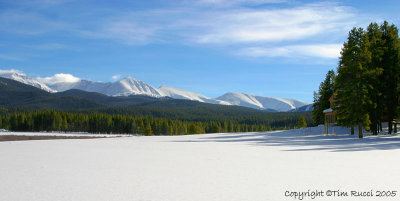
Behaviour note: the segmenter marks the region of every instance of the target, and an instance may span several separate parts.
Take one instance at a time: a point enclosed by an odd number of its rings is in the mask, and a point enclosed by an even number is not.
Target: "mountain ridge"
[[[80,80],[76,82],[60,82],[49,85],[49,87],[59,92],[65,91],[71,89],[78,89],[90,92],[96,92],[111,96],[118,96],[141,95],[145,95],[159,97],[160,95],[156,89],[149,85],[139,80],[129,77],[128,77],[115,82],[96,82],[85,80]]]
[[[101,113],[122,114],[151,115],[178,118],[182,115],[186,115],[195,116],[193,120],[198,120],[198,118],[209,118],[209,114],[218,114],[222,112],[234,116],[238,114],[264,114],[259,110],[238,106],[232,106],[204,103],[181,99],[174,99],[167,97],[163,97],[159,98],[142,95],[120,96],[109,96],[95,92],[89,92],[77,89],[73,89],[62,92],[50,93],[33,86],[9,79],[0,77],[0,112],[3,111],[34,110],[39,109],[77,111],[91,113],[94,111]]]
[[[56,96],[55,93],[51,93],[33,86],[14,80],[7,78],[0,77],[0,106],[16,107],[40,109],[55,109],[57,108],[70,109],[93,108],[105,106],[96,101],[85,99],[81,97],[63,96]]]
[[[172,98],[179,99],[195,100],[196,101],[214,104],[229,105],[233,105],[225,101],[219,100],[214,98],[210,98],[203,95],[197,93],[171,87],[167,86],[162,86],[158,88],[158,90],[162,96],[168,96]]]
[[[267,110],[285,111],[289,111],[302,106],[307,105],[305,102],[293,99],[277,98],[274,97],[260,96],[253,95],[239,92],[228,92],[221,96],[216,99],[223,100],[229,102],[233,105],[237,105],[247,107],[258,109]]]
[[[32,78],[30,78],[23,73],[22,73],[18,71],[12,70],[10,71],[0,71],[0,77],[11,79],[25,84],[30,85],[48,92],[57,92],[42,82],[36,79]]]
[[[114,97],[121,96],[142,95],[159,98],[162,97],[170,97],[174,99],[179,99],[196,101],[206,103],[225,105],[234,105],[269,111],[277,111],[279,112],[294,111],[298,108],[308,105],[309,103],[295,99],[279,98],[264,96],[260,96],[239,92],[228,92],[216,98],[211,98],[197,93],[168,86],[160,86],[159,88],[155,88],[144,82],[131,77],[127,77],[114,82],[97,82],[86,80],[78,79],[71,82],[62,81],[53,83],[44,83],[41,78],[34,79],[27,76],[19,71],[12,70],[10,71],[0,71],[0,77],[3,77],[15,80],[22,83],[27,84],[51,93],[62,92],[73,89],[77,89],[89,92],[94,92]],[[310,107],[306,107],[301,109],[304,110],[309,111]]]

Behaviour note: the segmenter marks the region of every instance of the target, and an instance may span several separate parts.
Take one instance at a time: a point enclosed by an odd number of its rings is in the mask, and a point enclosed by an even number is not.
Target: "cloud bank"
[[[14,73],[22,75],[27,75],[25,73],[19,70],[12,69],[6,70],[4,70],[0,69],[0,74],[10,74]]]
[[[112,78],[112,80],[117,80],[122,77],[121,76],[119,73],[118,75],[114,75],[110,78]]]
[[[258,47],[252,47],[243,49],[240,54],[252,57],[317,57],[331,59],[337,58],[340,56],[340,52],[343,44],[311,44],[309,45],[303,45],[285,46],[268,48]]]
[[[64,82],[69,83],[74,83],[80,81],[81,79],[76,77],[71,74],[68,74],[61,73],[48,77],[43,77],[45,78],[38,77],[37,79],[42,82],[46,84],[52,84]]]
[[[63,33],[72,35],[76,37],[106,40],[114,40],[126,45],[141,45],[169,43],[192,46],[206,46],[211,48],[217,46],[230,54],[232,47],[237,50],[234,55],[250,56],[254,57],[270,55],[276,57],[287,57],[299,53],[304,57],[317,57],[327,59],[335,58],[338,49],[336,44],[343,42],[337,40],[338,35],[343,36],[353,27],[370,20],[358,15],[355,9],[336,3],[324,2],[308,4],[296,4],[283,0],[203,0],[197,1],[187,0],[180,3],[175,3],[168,6],[143,9],[139,10],[127,9],[122,11],[118,8],[98,9],[91,9],[86,12],[89,17],[79,20],[74,20],[69,13],[60,13],[57,18],[41,13],[11,9],[3,11],[0,15],[1,31],[22,35],[44,35],[54,33]],[[52,6],[61,6],[67,4],[79,3],[79,1],[63,1]],[[48,6],[46,1],[39,1]]]

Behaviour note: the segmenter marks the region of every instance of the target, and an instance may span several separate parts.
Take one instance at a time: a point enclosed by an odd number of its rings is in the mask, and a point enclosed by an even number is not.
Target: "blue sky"
[[[258,95],[298,99],[312,103],[312,95],[329,69],[336,69],[341,46],[346,39],[348,31],[354,26],[363,27],[374,21],[381,23],[384,19],[400,27],[400,1],[310,1],[288,0],[184,0],[180,1],[152,0],[91,1],[83,0],[0,0],[0,69],[14,69],[22,71],[32,77],[50,77],[57,73],[71,74],[82,79],[107,82],[130,76],[143,81],[155,87],[166,85],[203,94],[212,97],[219,96],[228,91],[243,92]]]

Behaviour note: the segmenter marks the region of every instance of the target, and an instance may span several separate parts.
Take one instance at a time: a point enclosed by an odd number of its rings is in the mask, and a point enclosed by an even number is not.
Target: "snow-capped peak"
[[[91,92],[96,92],[101,93],[112,96],[118,96],[141,95],[146,95],[156,97],[160,97],[160,95],[156,89],[149,85],[141,81],[131,77],[128,77],[115,82],[96,82],[85,80],[80,80],[76,82],[60,82],[50,85],[53,88],[59,91],[63,91],[71,89],[78,89]]]
[[[252,95],[244,93],[236,92],[229,92],[215,99],[220,100],[222,100],[230,103],[234,105],[236,105],[258,109],[266,110],[270,109],[278,111],[288,111],[302,106],[307,105],[307,103],[300,101],[292,99],[277,98],[273,97],[259,96]]]
[[[230,105],[232,105],[231,104],[225,101],[217,100],[213,98],[210,98],[200,94],[171,87],[167,86],[162,86],[158,88],[158,92],[159,92],[161,96],[167,96],[176,99],[184,99],[202,102],[215,104]]]
[[[167,86],[162,86],[157,89],[149,85],[144,82],[131,77],[127,77],[115,82],[95,82],[81,79],[69,74],[64,74],[62,73],[49,77],[33,79],[26,76],[23,72],[15,70],[0,70],[0,77],[3,77],[15,80],[44,90],[50,92],[59,92],[71,89],[78,89],[91,92],[96,92],[112,96],[145,95],[155,97],[160,97],[167,96],[176,99],[184,99],[214,104],[231,105],[235,105],[247,107],[264,110],[289,111],[303,106],[309,104],[302,101],[291,99],[280,98],[261,96],[257,96],[249,94],[237,92],[229,92],[217,98],[211,98],[197,93],[171,87]]]
[[[146,83],[131,77],[127,77],[117,82],[113,83],[111,87],[110,88],[110,94],[117,96],[139,95],[145,95],[158,97],[161,96],[157,90],[151,86],[147,84]]]
[[[217,99],[226,101],[234,105],[237,105],[242,106],[255,108],[259,109],[263,109],[264,108],[263,106],[254,96],[238,92],[229,92],[225,94],[217,98]]]
[[[161,96],[166,96],[177,99],[182,99],[195,100],[200,102],[204,102],[205,101],[203,100],[208,98],[204,96],[203,95],[192,92],[174,88],[169,86],[162,86],[157,89]]]
[[[15,70],[0,70],[0,77],[2,77],[14,80],[25,84],[33,86],[46,91],[49,92],[55,92],[57,91],[52,89],[42,82],[36,79],[33,79],[28,77],[23,73],[19,71]]]

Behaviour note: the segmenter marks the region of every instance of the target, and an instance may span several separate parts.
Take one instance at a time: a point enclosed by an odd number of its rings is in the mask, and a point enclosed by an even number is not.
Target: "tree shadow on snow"
[[[400,137],[396,135],[365,136],[363,139],[358,139],[357,135],[342,134],[338,135],[327,135],[321,134],[305,135],[304,132],[298,132],[295,130],[291,130],[287,131],[274,131],[270,132],[248,133],[227,134],[223,134],[208,136],[207,135],[200,138],[184,142],[243,142],[256,145],[265,146],[291,147],[283,151],[308,151],[323,150],[335,152],[358,151],[381,150],[385,150],[400,149]]]

